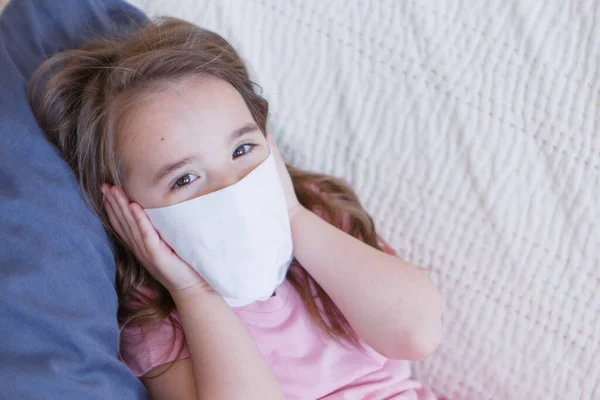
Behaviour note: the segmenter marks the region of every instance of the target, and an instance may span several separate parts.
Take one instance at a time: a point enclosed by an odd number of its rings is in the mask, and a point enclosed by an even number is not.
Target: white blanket
[[[132,2],[153,15],[176,15],[223,34],[242,54],[272,107],[270,126],[286,158],[296,166],[344,177],[353,185],[381,232],[407,261],[426,268],[441,289],[445,300],[443,345],[429,360],[414,365],[415,374],[429,386],[453,399],[600,399],[600,103],[600,2],[594,0],[530,1],[270,0],[136,0]]]

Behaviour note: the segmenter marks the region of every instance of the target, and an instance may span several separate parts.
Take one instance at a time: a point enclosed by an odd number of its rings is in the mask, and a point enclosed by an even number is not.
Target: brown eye
[[[173,186],[173,189],[179,189],[190,184],[192,182],[198,178],[196,175],[190,174],[189,173],[182,176],[177,180]]]
[[[251,144],[246,144],[239,146],[234,152],[233,157],[234,159],[249,153],[253,150],[252,149],[257,145]],[[247,150],[246,147],[249,147]]]

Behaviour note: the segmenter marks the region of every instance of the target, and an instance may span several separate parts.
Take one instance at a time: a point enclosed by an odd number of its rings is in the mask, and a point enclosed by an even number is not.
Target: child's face
[[[118,149],[124,164],[125,175],[124,188],[130,200],[137,202],[144,208],[155,208],[176,204],[229,186],[239,181],[263,161],[269,155],[269,148],[265,137],[256,124],[242,97],[236,89],[225,81],[208,77],[193,77],[167,86],[163,89],[141,96],[119,130]]]

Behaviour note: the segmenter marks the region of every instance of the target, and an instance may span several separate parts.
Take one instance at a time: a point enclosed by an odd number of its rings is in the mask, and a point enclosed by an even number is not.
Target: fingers
[[[109,187],[104,191],[107,193],[105,202],[110,222],[120,236],[133,251],[143,258],[145,253],[153,258],[160,256],[161,251],[167,250],[170,254],[172,251],[161,239],[144,211],[138,203],[130,203],[122,192],[116,187]]]
[[[190,276],[184,280],[190,279],[191,282],[196,282],[200,280],[206,284],[197,272],[181,259],[169,246],[166,242],[164,242],[152,224],[146,213],[139,204],[133,203],[129,205],[131,212],[135,220],[143,242],[140,246],[144,246],[146,254],[152,265],[175,266],[181,266],[185,272],[180,272],[178,277]],[[178,288],[186,286],[182,283],[178,283],[174,285]],[[171,268],[171,273],[174,273],[179,267]]]
[[[268,142],[270,146],[273,151],[277,151],[277,144],[274,138],[271,134],[270,131],[267,130],[266,135],[267,142]]]
[[[140,235],[140,239],[148,251],[152,251],[157,249],[160,243],[160,238],[154,227],[144,211],[137,203],[131,203],[130,208],[131,212],[134,219]]]
[[[151,275],[170,291],[184,288],[202,281],[200,275],[174,252],[160,237],[143,208],[135,202],[129,202],[125,195],[116,188],[103,185],[102,190],[105,195],[104,205],[111,225],[129,250],[133,252],[136,257]]]
[[[128,202],[124,195],[115,187],[109,187],[104,187],[105,199],[105,204],[110,223],[117,232],[122,240],[135,252],[139,252],[140,248],[140,235],[135,221],[129,208]]]
[[[275,140],[268,130],[267,132],[267,140],[270,146],[272,152],[276,159],[278,164],[284,164],[284,162],[280,152],[277,144]]]
[[[137,225],[137,230],[139,233],[140,241],[140,245],[144,248],[145,252],[154,262],[161,263],[169,256],[174,255],[174,251],[162,240],[145,212],[140,205],[136,203],[132,203],[130,206],[131,213]],[[176,256],[178,260],[180,258]]]
[[[267,138],[276,161],[278,171],[283,187],[287,204],[289,215],[291,219],[301,207],[298,207],[300,204],[298,200],[290,174],[280,151],[275,140],[267,130]]]
[[[119,217],[119,213],[115,209],[114,201],[112,197],[112,193],[107,189],[104,196],[104,204],[110,224],[113,229],[121,239],[125,241],[127,239],[126,232]]]
[[[130,210],[129,205],[129,201],[126,199],[124,194],[116,187],[113,187],[110,189],[113,194],[113,197],[116,202],[118,211],[120,212],[120,216],[122,223],[124,220],[124,227],[128,230],[130,238],[134,240],[134,242],[139,243],[140,236],[137,228],[137,224]]]

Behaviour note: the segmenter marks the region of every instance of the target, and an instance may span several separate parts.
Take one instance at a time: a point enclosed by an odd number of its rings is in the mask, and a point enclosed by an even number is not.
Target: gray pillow
[[[119,0],[14,0],[6,6],[0,18],[0,399],[146,399],[148,395],[142,384],[118,358],[119,331],[116,319],[117,299],[114,285],[115,271],[111,245],[100,222],[86,205],[71,171],[55,149],[48,143],[38,126],[27,103],[27,82],[33,71],[49,54],[74,46],[95,35],[106,33],[114,34],[132,24],[142,24],[147,19],[139,10]]]

